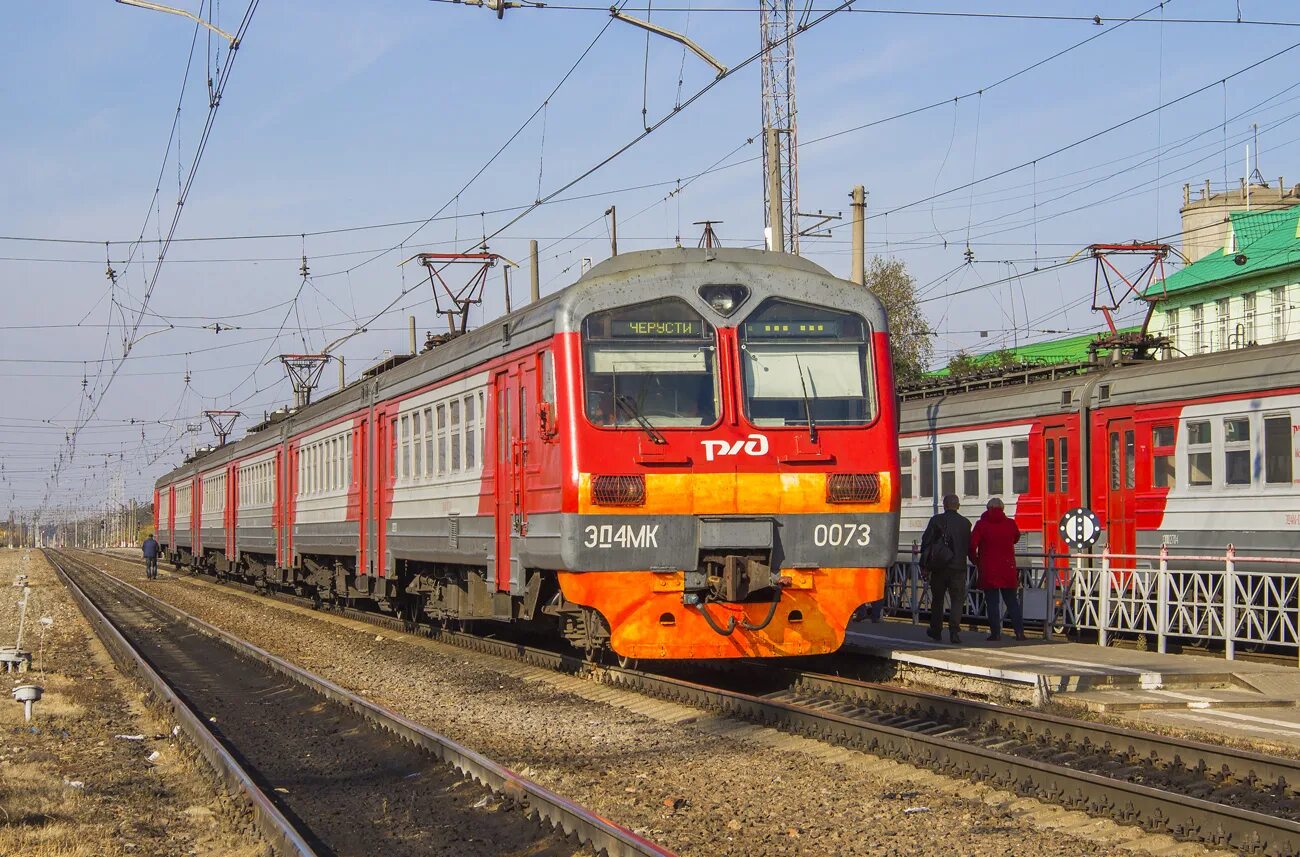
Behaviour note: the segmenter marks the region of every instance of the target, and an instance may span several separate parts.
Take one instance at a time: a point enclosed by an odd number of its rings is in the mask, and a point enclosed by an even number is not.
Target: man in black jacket
[[[960,504],[958,496],[950,494],[943,498],[944,511],[931,518],[922,537],[920,549],[921,564],[929,579],[931,594],[930,624],[926,635],[937,641],[941,640],[944,599],[946,593],[949,599],[949,638],[952,643],[960,643],[960,623],[966,595],[967,557],[972,523],[958,512]]]

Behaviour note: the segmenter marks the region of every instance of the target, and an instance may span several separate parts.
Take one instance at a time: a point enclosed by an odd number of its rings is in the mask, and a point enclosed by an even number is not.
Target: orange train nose
[[[731,635],[719,634],[697,608],[682,603],[682,573],[666,574],[646,571],[590,572],[561,572],[558,576],[565,599],[598,610],[611,627],[611,648],[621,656],[644,659],[734,658],[812,655],[835,652],[843,643],[846,626],[854,610],[864,603],[883,598],[885,570],[880,568],[797,569],[792,576],[792,586],[783,589],[771,622],[759,630],[747,630],[740,622],[761,626],[770,611],[771,603],[712,603],[705,605],[716,625],[726,629],[735,618],[737,626]]]

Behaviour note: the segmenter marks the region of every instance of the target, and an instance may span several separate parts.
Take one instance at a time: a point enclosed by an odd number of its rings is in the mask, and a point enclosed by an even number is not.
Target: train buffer
[[[1054,704],[1116,716],[1140,726],[1154,724],[1222,738],[1268,742],[1300,752],[1300,670],[1290,662],[1249,659],[1228,660],[1203,654],[1162,654],[1130,644],[1102,647],[1092,643],[1046,640],[1030,629],[1028,642],[985,642],[983,628],[969,628],[959,645],[932,642],[925,634],[925,625],[904,621],[864,622],[850,624],[843,652],[864,655],[881,662],[876,675],[961,695],[1005,703]]]

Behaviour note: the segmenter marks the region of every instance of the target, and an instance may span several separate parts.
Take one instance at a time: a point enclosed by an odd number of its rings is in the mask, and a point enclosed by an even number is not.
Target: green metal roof
[[[1005,349],[1013,357],[1016,364],[1042,365],[1087,361],[1090,357],[1089,345],[1104,332],[1096,332],[1060,339],[1041,342]],[[1002,350],[994,352],[969,356],[979,365],[995,365]],[[946,367],[927,373],[927,377],[946,377],[950,372]],[[1137,332],[1141,327],[1136,326],[1119,329],[1119,333]]]
[[[1236,251],[1228,254],[1221,248],[1165,278],[1163,283],[1156,281],[1145,291],[1145,297],[1152,298],[1206,286],[1300,264],[1300,205],[1282,210],[1231,213],[1231,228],[1236,237]],[[1233,258],[1239,254],[1246,256],[1246,264],[1238,265]]]

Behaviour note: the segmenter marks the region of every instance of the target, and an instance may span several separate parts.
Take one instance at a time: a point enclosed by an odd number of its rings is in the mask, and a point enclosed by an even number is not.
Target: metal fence
[[[1170,640],[1222,645],[1226,659],[1234,659],[1239,645],[1276,647],[1300,652],[1300,559],[1238,555],[1231,546],[1222,554],[1171,556],[1166,549],[1157,554],[1017,554],[1026,627],[1039,623],[1047,639],[1061,633],[1096,632],[1098,644],[1107,645],[1113,635],[1148,635],[1155,638],[1158,652],[1165,653]],[[911,615],[914,624],[931,611],[931,598],[926,575],[921,571],[915,546],[887,572],[884,608],[895,615]],[[969,567],[964,618],[983,620],[984,593],[975,587],[975,571]]]

